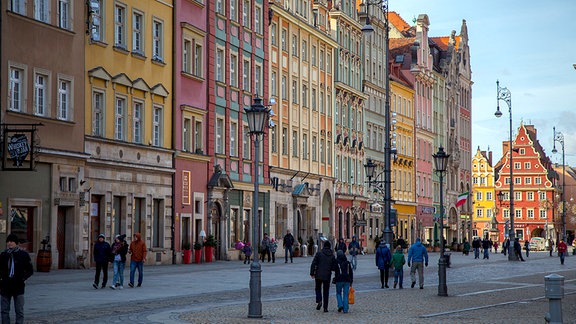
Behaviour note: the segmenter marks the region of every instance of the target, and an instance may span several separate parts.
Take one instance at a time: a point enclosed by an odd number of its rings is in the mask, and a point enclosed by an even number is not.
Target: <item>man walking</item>
[[[490,246],[490,242],[487,237],[482,240],[483,258],[484,259],[489,259],[489,253],[491,248]]]
[[[332,271],[336,271],[337,266],[337,262],[329,241],[325,241],[322,250],[316,253],[312,262],[310,269],[310,276],[315,280],[316,308],[318,310],[324,306],[324,312],[328,312],[329,290]]]
[[[30,256],[26,251],[20,249],[18,245],[18,237],[14,234],[9,234],[6,240],[7,249],[0,254],[0,284],[1,306],[1,313],[2,323],[10,324],[10,315],[11,299],[14,299],[14,306],[16,317],[16,324],[24,324],[24,302],[25,282],[33,273],[33,268]]]
[[[357,266],[357,256],[360,251],[360,246],[358,241],[357,240],[356,236],[353,236],[351,241],[348,246],[348,250],[351,257],[351,263],[353,270],[356,270]]]
[[[387,245],[385,240],[381,240],[379,245],[376,250],[375,257],[376,266],[378,267],[380,275],[381,288],[389,288],[388,284],[389,272],[390,265],[392,257],[391,252]]]
[[[515,238],[515,240],[513,244],[513,248],[516,255],[519,260],[524,261],[525,261],[522,256],[521,249],[522,249],[520,244],[519,242],[519,238]]]
[[[134,240],[130,243],[129,250],[130,255],[131,253],[130,272],[130,278],[129,287],[134,288],[134,282],[135,272],[138,268],[138,282],[137,286],[141,287],[143,280],[143,265],[146,258],[147,248],[145,242],[141,238],[141,233],[134,233]]]
[[[472,244],[472,245],[474,252],[474,259],[479,259],[480,246],[481,246],[480,240],[478,238],[474,238]]]
[[[287,230],[287,232],[283,239],[283,245],[285,252],[285,263],[289,262],[288,261],[288,254],[290,258],[290,262],[293,263],[293,252],[294,238],[290,230]]]
[[[94,289],[98,289],[100,276],[101,271],[103,273],[103,277],[102,284],[101,288],[105,288],[108,280],[108,264],[110,260],[111,252],[111,247],[109,243],[105,241],[105,235],[101,233],[98,237],[97,241],[94,245],[93,252],[94,257],[94,261],[96,265],[96,270],[95,277],[93,285]]]
[[[419,287],[423,289],[424,282],[423,267],[428,265],[428,254],[425,247],[421,243],[420,238],[417,238],[415,243],[409,248],[408,255],[408,266],[412,268],[410,272],[412,284],[411,283],[411,288],[414,288],[416,281],[416,271],[418,271]]]
[[[265,260],[266,255],[269,263],[271,260],[271,255],[270,248],[269,248],[271,243],[268,233],[264,233],[264,236],[261,242],[261,247],[260,245],[261,253],[261,262],[264,262]]]
[[[563,241],[565,240],[561,239],[557,247],[560,258],[561,264],[562,265],[564,264],[565,258],[567,251],[567,244]]]

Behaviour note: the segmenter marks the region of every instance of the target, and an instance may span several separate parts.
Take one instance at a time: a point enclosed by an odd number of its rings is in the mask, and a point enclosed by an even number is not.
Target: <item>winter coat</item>
[[[289,248],[291,248],[293,246],[294,242],[294,236],[290,233],[288,234],[286,234],[283,239],[283,246]]]
[[[472,247],[475,249],[479,248],[481,247],[481,243],[480,240],[476,239],[474,239],[472,243]]]
[[[343,241],[338,243],[337,244],[335,250],[335,251],[342,250],[345,254],[347,250],[347,248],[346,243]]]
[[[560,242],[557,247],[558,251],[558,252],[563,253],[567,252],[567,247],[566,243],[562,242]]]
[[[469,242],[465,242],[463,247],[463,251],[465,252],[469,252],[470,250],[470,244]]]
[[[136,235],[136,240],[132,241],[130,245],[129,249],[132,254],[131,257],[131,261],[140,262],[145,261],[146,259],[146,255],[147,251],[146,244],[141,239],[141,234],[136,232],[135,237]]]
[[[349,253],[351,256],[355,256],[359,254],[360,252],[360,246],[358,241],[354,240],[353,240],[349,243],[348,248]]]
[[[98,240],[94,245],[93,251],[94,261],[97,263],[104,263],[108,262],[110,257],[111,251],[111,247],[109,243],[105,241],[100,242],[100,240]]]
[[[15,248],[6,250],[0,254],[0,294],[3,296],[18,296],[24,294],[25,288],[25,282],[33,273],[33,267],[30,256],[27,252],[17,247]],[[12,256],[14,260],[14,269],[12,278],[10,278],[10,267]]]
[[[396,251],[392,256],[391,262],[392,266],[396,269],[402,269],[404,264],[406,263],[405,257],[402,251]]]
[[[313,259],[310,269],[310,275],[315,277],[315,279],[326,281],[330,281],[332,271],[336,271],[336,259],[333,252],[331,248],[325,246],[321,251],[317,252]]]
[[[408,254],[408,258],[407,263],[414,262],[423,262],[428,263],[428,254],[425,247],[423,246],[419,240],[417,240],[409,249]]]
[[[490,244],[489,240],[483,240],[482,243],[482,248],[486,250],[490,249]]]
[[[392,257],[390,250],[386,244],[381,242],[379,246],[376,250],[375,260],[376,262],[376,266],[381,270],[388,268],[389,268],[391,259]]]
[[[128,250],[128,244],[123,240],[119,241],[121,242],[114,242],[112,246],[111,253],[112,257],[111,258],[113,262],[116,255],[120,255],[121,260],[120,261],[125,263],[126,261],[126,257]]]
[[[346,256],[342,255],[342,257],[338,257],[336,261],[335,282],[349,282],[351,285],[353,282],[353,271],[352,267],[350,263],[346,258]]]
[[[276,242],[271,242],[269,245],[269,249],[271,253],[276,253],[277,249],[278,246]]]
[[[269,250],[269,248],[270,242],[271,242],[269,237],[266,237],[262,239],[261,244],[261,250],[264,251]]]
[[[242,247],[242,251],[246,256],[250,257],[252,254],[252,249],[250,245],[244,245],[243,249]]]

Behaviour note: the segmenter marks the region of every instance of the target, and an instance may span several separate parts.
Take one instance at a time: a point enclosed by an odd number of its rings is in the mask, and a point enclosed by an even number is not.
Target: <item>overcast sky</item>
[[[462,0],[389,0],[390,11],[397,11],[407,23],[412,24],[413,19],[423,12],[429,16],[430,24],[429,36],[449,36],[453,29],[458,35],[464,18],[468,27],[473,87],[472,92],[472,154],[476,154],[476,148],[493,151],[494,163],[502,157],[502,142],[509,139],[509,117],[507,104],[501,100],[500,105],[503,115],[499,120],[494,115],[497,103],[496,79],[500,81],[500,86],[509,88],[512,96],[512,118],[514,135],[521,122],[534,125],[537,131],[539,141],[553,162],[562,164],[562,146],[557,143],[558,154],[552,154],[553,142],[553,126],[565,136],[565,156],[567,164],[576,167],[576,70],[573,66],[576,62],[576,0],[558,0],[547,2],[531,0],[478,1]]]

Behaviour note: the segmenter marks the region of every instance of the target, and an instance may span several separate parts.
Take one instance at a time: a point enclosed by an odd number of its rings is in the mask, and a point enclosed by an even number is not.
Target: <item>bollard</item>
[[[308,248],[306,244],[303,244],[301,245],[302,257],[307,257],[308,255]]]
[[[549,311],[545,317],[546,322],[554,324],[563,324],[562,315],[562,300],[564,293],[564,277],[556,274],[552,274],[545,277],[545,297],[549,299]]]
[[[318,251],[318,246],[316,243],[313,247],[314,251],[314,254],[315,256]]]

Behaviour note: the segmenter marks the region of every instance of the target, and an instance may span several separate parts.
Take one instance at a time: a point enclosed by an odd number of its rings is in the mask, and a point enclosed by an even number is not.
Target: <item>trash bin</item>
[[[446,264],[447,267],[451,267],[451,253],[444,253],[444,256]]]

